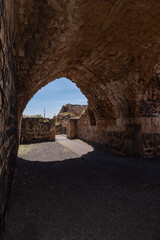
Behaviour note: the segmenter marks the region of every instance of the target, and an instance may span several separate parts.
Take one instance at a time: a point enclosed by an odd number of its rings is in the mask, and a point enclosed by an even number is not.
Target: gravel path
[[[94,151],[93,147],[90,145],[78,139],[71,139],[73,140],[67,139],[65,134],[60,134],[62,135],[56,135],[56,139],[57,143],[58,143],[75,153],[80,157],[89,152],[90,152]]]
[[[22,151],[21,156],[17,161],[17,168],[14,180],[13,188],[9,203],[6,223],[5,236],[5,240],[160,240],[160,187],[157,176],[157,170],[160,166],[159,162],[149,163],[154,176],[155,184],[146,185],[128,184],[128,182],[133,182],[139,171],[135,170],[135,174],[127,174],[129,168],[136,169],[139,165],[143,170],[144,162],[135,162],[135,164],[127,165],[130,160],[105,153],[103,153],[103,159],[98,161],[91,152],[86,158],[79,158],[77,155],[55,142],[56,143],[47,143],[33,144],[26,152]],[[116,159],[114,164],[115,168],[116,178],[114,175],[114,168],[109,159]],[[146,183],[150,181],[151,175],[145,175]],[[127,166],[125,171],[121,171],[125,164],[125,160]],[[141,171],[142,177],[143,179],[143,171]]]
[[[61,145],[56,142],[49,142],[45,143],[45,142],[43,143],[38,143],[34,144],[22,145],[20,146],[19,155],[18,153],[19,158],[25,158],[25,160],[36,161],[44,162],[61,161],[68,159],[74,158],[78,157],[78,155],[74,153],[64,146]]]

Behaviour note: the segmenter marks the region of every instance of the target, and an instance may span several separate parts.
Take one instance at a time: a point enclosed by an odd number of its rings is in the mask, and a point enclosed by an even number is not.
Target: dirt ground
[[[143,173],[146,167],[144,161],[139,161],[128,165],[129,159],[124,158],[117,156],[103,153],[103,159],[93,158],[97,153],[88,153],[86,158],[79,157],[68,149],[55,142],[50,143],[42,143],[25,146],[21,146],[15,174],[13,187],[8,207],[5,231],[5,239],[8,240],[160,240],[160,180],[158,177],[158,171],[160,174],[160,163],[156,161],[157,167],[149,161],[151,173]],[[137,178],[146,180],[140,185],[136,180]],[[152,184],[148,184],[151,177],[155,180]]]

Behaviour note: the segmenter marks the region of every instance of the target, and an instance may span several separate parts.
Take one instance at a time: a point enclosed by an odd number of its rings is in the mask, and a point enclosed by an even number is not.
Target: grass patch
[[[19,146],[18,152],[18,156],[24,156],[33,149],[34,146],[31,144],[23,145],[23,144]]]

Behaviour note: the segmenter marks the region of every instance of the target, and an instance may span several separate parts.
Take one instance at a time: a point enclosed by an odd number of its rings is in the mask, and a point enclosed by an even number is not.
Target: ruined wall
[[[15,88],[16,80],[16,73],[15,75],[16,67],[16,49],[15,45],[16,31],[15,25],[16,20],[15,18],[16,14],[15,12],[16,10],[13,1],[4,1],[0,0],[0,63],[0,240],[3,227],[6,206],[9,189],[14,170],[15,160],[17,152],[17,124],[16,101],[16,86]]]
[[[80,116],[83,111],[86,110],[87,106],[88,105],[80,105],[76,104],[78,105],[74,104],[75,105],[71,104],[67,104],[63,106],[62,107],[60,111],[60,113],[70,112],[70,113],[75,115],[76,116]]]
[[[60,115],[57,120],[59,119],[58,123],[63,127],[66,128],[68,126],[68,122],[71,117],[70,115],[64,116]]]
[[[26,143],[32,143],[48,141],[54,141],[55,139],[55,124],[53,119],[34,118],[24,118],[22,119],[21,134],[21,143],[25,144]]]
[[[108,125],[109,124],[105,121],[99,121],[99,123],[95,126],[90,125],[90,121],[81,120],[77,120],[77,133],[76,137],[94,143],[101,145],[111,150],[130,156],[138,156],[147,157],[160,156],[160,134],[154,133],[143,133],[141,130],[141,125],[139,124],[126,124],[124,130],[119,130],[114,127],[113,129],[106,129],[106,125]]]
[[[160,133],[157,133],[157,129],[160,129],[160,123],[158,118],[155,125],[152,125],[152,121],[149,121],[148,118],[144,119],[139,118],[133,119],[120,119],[110,120],[112,119],[104,120],[96,120],[93,125],[93,120],[89,114],[88,115],[88,109],[83,116],[79,119],[70,119],[69,124],[67,130],[67,138],[79,138],[89,142],[104,146],[106,148],[128,156],[138,156],[147,157],[160,156]],[[148,128],[148,132],[146,132],[146,125]]]
[[[66,127],[61,124],[57,125],[55,125],[55,130],[56,134],[66,134],[67,130],[66,132]]]
[[[77,119],[70,119],[67,127],[67,138],[72,139],[73,139],[80,136],[79,135],[77,132],[78,128],[77,130]]]
[[[56,134],[66,134],[67,132],[68,125],[69,123],[69,119],[72,118],[79,118],[80,115],[87,109],[87,105],[81,105],[65,104],[67,105],[63,105],[59,113],[56,117]]]

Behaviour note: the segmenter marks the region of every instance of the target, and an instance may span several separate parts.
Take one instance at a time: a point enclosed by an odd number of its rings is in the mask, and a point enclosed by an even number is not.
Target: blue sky
[[[79,105],[87,104],[87,100],[85,96],[81,93],[80,89],[73,83],[69,80],[65,78],[61,78],[55,80],[48,84],[37,92],[29,102],[24,111],[23,114],[28,115],[34,115],[39,114],[43,115],[44,113],[44,108],[45,106],[46,117],[52,118],[54,115],[58,114],[62,106],[68,103],[75,104],[81,104]]]

